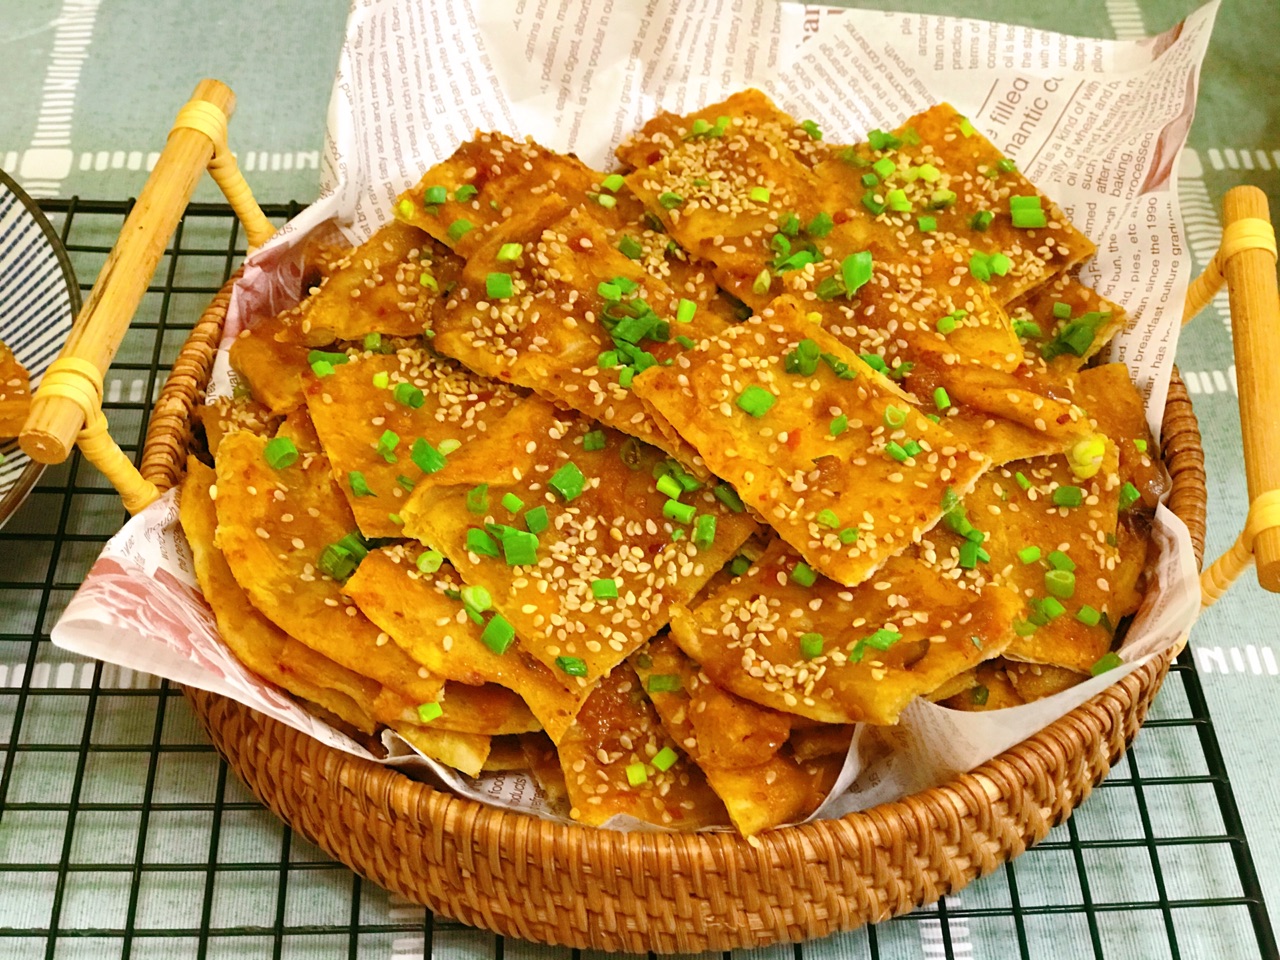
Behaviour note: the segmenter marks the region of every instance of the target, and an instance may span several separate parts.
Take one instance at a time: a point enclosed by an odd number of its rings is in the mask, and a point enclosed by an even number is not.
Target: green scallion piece
[[[549,525],[549,518],[547,509],[544,505],[540,505],[525,512],[524,517],[526,528],[530,533],[539,534],[547,529]]]
[[[513,282],[510,274],[501,272],[490,272],[486,278],[486,295],[491,300],[503,300],[512,297],[514,293]]]
[[[931,233],[936,231],[937,227],[937,221],[935,217],[931,216],[919,216],[917,219],[917,227],[920,232],[925,233]]]
[[[1028,620],[1020,620],[1014,622],[1013,628],[1016,635],[1022,637],[1026,637],[1031,635],[1037,630],[1037,625]]]
[[[769,269],[762,269],[753,281],[752,290],[756,295],[761,296],[767,294],[771,286],[772,278]]]
[[[824,646],[824,636],[820,633],[808,632],[800,635],[800,654],[805,660],[810,660],[822,655]]]
[[[499,613],[495,613],[486,626],[481,635],[482,642],[498,655],[502,655],[515,639],[515,631],[511,624]]]
[[[844,284],[846,297],[850,297],[871,279],[873,270],[873,259],[870,251],[863,251],[847,255],[841,262],[841,273]]]
[[[448,191],[444,186],[436,185],[427,188],[424,192],[423,199],[424,204],[429,205],[439,205],[445,203],[448,198]]]
[[[1072,315],[1072,310],[1070,304],[1060,301],[1055,301],[1052,308],[1052,314],[1056,319],[1065,320],[1069,320]]]
[[[269,440],[263,451],[264,457],[269,466],[276,470],[280,470],[289,467],[298,460],[298,451],[292,440],[287,437],[279,436]]]
[[[875,173],[867,172],[862,175],[860,179],[863,186],[869,188],[873,188],[880,184],[880,179]]]
[[[365,351],[374,352],[380,352],[382,345],[382,338],[380,332],[372,332],[365,335],[363,339],[363,347]]]
[[[492,606],[492,598],[488,590],[482,586],[472,585],[465,585],[460,591],[460,599],[465,606],[479,613],[487,612]]]
[[[358,561],[346,550],[337,544],[329,544],[322,551],[317,563],[318,567],[322,573],[337,581],[344,581],[354,573],[358,565]]]
[[[977,132],[970,121],[965,117],[960,117],[958,126],[961,133],[966,139],[974,136]]]
[[[816,123],[812,119],[808,119],[801,122],[800,126],[813,140],[818,141],[823,140],[823,133]]]
[[[1065,612],[1065,608],[1057,598],[1051,596],[1045,598],[1040,602],[1039,607],[1041,613],[1050,620],[1054,619]]]
[[[873,216],[877,216],[883,213],[886,206],[883,200],[879,198],[874,189],[868,189],[863,195],[861,199],[864,206]]]
[[[430,574],[437,572],[444,562],[444,558],[442,554],[434,550],[426,550],[417,558],[416,567],[421,573]]]
[[[734,576],[740,576],[746,572],[751,566],[751,560],[747,557],[743,555],[737,555],[731,561],[729,565],[730,573]]]
[[[972,541],[967,540],[959,547],[959,566],[964,569],[974,569],[978,563],[979,557],[979,548],[977,544]]]
[[[671,210],[682,205],[685,201],[684,197],[677,193],[669,191],[665,191],[656,198],[660,206],[667,210]]]
[[[433,447],[423,438],[416,438],[411,448],[410,457],[412,461],[423,473],[430,474],[443,469],[446,464],[445,456]]]
[[[815,522],[831,529],[838,529],[840,526],[840,521],[838,515],[832,510],[828,508],[821,511],[815,516]]]
[[[484,515],[488,510],[489,505],[488,496],[488,484],[481,484],[472,488],[467,492],[465,501],[467,511],[475,515]]]
[[[348,479],[351,490],[356,497],[375,496],[373,492],[369,487],[362,471],[350,471],[348,474]]]
[[[885,447],[885,452],[891,457],[899,462],[904,462],[910,457],[904,447],[895,441],[889,441]]]
[[[1032,339],[1040,339],[1043,335],[1042,329],[1035,321],[1019,320],[1013,321],[1013,328],[1015,333],[1019,338]]]
[[[664,746],[658,752],[651,761],[654,768],[661,772],[667,772],[677,761],[680,757],[670,746]]]
[[[885,198],[886,208],[894,212],[911,212],[912,206],[906,195],[905,191],[901,189],[892,189],[887,192]]]
[[[397,459],[394,452],[400,441],[400,437],[393,431],[388,429],[383,432],[378,441],[377,446],[377,452],[387,463],[396,463]]]
[[[625,772],[629,785],[633,787],[639,787],[648,781],[648,775],[644,763],[637,762],[637,763],[628,764],[625,768]]]
[[[941,411],[945,411],[951,407],[951,401],[945,387],[940,386],[934,389],[934,400],[937,410]]]
[[[861,531],[855,528],[843,528],[838,533],[838,538],[843,545],[850,545],[856,542],[860,539]]]
[[[1012,225],[1016,228],[1025,229],[1035,229],[1048,227],[1047,216],[1043,210],[1037,209],[1016,209],[1011,212]]]
[[[403,382],[397,384],[393,391],[393,398],[400,404],[415,409],[421,408],[425,402],[425,397],[422,390],[409,383]]]
[[[624,235],[617,245],[619,252],[630,259],[635,260],[639,259],[643,256],[644,252],[643,246],[634,238],[628,235]]]
[[[936,326],[937,331],[944,335],[948,335],[956,329],[958,322],[957,318],[953,314],[949,314],[942,317],[937,321]]]
[[[1145,439],[1134,439],[1133,442],[1135,448],[1141,453],[1146,453],[1148,449],[1148,441]]]
[[[624,184],[624,177],[620,174],[615,173],[607,176],[601,181],[601,188],[615,194]]]
[[[907,420],[908,412],[907,408],[902,408],[891,405],[885,408],[883,415],[883,421],[885,426],[890,429],[895,430],[903,427]]]
[[[679,674],[653,674],[648,678],[646,689],[651,693],[663,693],[678,692],[683,690],[683,681]]]
[[[1052,596],[1062,600],[1070,599],[1074,594],[1075,588],[1075,575],[1071,571],[1060,569],[1053,569],[1045,572],[1044,581],[1046,592]]]
[[[1076,568],[1076,565],[1065,552],[1055,549],[1048,554],[1046,559],[1050,566],[1055,570],[1074,572]]]
[[[1091,606],[1087,605],[1082,605],[1076,615],[1076,620],[1088,626],[1097,626],[1101,619],[1101,615],[1099,611]]]
[[[583,447],[584,451],[596,451],[605,449],[606,445],[606,437],[602,430],[595,430],[587,433],[583,436]]]
[[[1032,485],[1031,482],[1022,472],[1018,471],[1014,476],[1017,483],[1020,488],[1025,491],[1030,489]]]
[[[474,229],[474,224],[465,218],[458,218],[451,223],[447,229],[447,235],[450,241],[457,243],[469,232]]]
[[[832,437],[837,437],[847,430],[848,426],[848,415],[842,414],[833,419],[829,427],[829,432]]]
[[[1041,548],[1037,546],[1032,545],[1020,549],[1017,553],[1018,558],[1024,565],[1028,565],[1041,559],[1042,553]]]
[[[497,262],[514,262],[523,254],[523,246],[521,243],[509,242],[501,245],[496,256]]]
[[[776,402],[777,398],[773,393],[757,385],[749,385],[738,397],[736,403],[739,409],[754,417],[763,417]]]
[[[669,499],[663,505],[663,516],[682,524],[688,524],[693,520],[696,514],[696,507],[691,504],[685,504],[673,499]]]
[[[834,221],[830,214],[824,211],[821,211],[815,215],[804,229],[807,234],[816,239],[822,239],[829,235],[834,227]]]
[[[466,542],[466,549],[470,552],[483,556],[498,558],[500,552],[498,545],[487,532],[478,528],[471,528],[467,531]]]
[[[372,384],[378,389],[387,389],[390,384],[390,380],[389,373],[384,370],[374,374],[371,380]]]
[[[1081,487],[1072,485],[1060,485],[1052,492],[1052,501],[1055,505],[1072,508],[1081,506],[1084,502],[1084,492]]]
[[[602,351],[597,358],[597,364],[600,369],[611,369],[619,366],[620,361],[620,357],[617,351]]]
[[[556,666],[564,673],[569,676],[582,677],[586,676],[588,671],[585,661],[581,658],[568,656],[560,656],[555,659]]]
[[[790,580],[806,588],[813,586],[816,581],[816,572],[804,562],[798,562],[792,570],[790,574]]]
[[[749,199],[755,202],[768,203],[771,197],[771,192],[769,188],[759,186],[751,188],[749,192]]]
[[[1118,509],[1122,511],[1126,510],[1141,498],[1141,494],[1137,487],[1130,482],[1126,482],[1122,487],[1119,494],[1118,503]]]
[[[745,506],[734,488],[726,484],[720,484],[713,488],[713,494],[726,508],[735,513],[741,513],[745,511]]]
[[[313,365],[319,362],[326,362],[333,366],[343,365],[349,362],[350,358],[345,352],[334,352],[318,350],[310,350],[307,359],[309,364]]]
[[[515,493],[507,492],[501,499],[502,506],[511,513],[517,513],[524,508],[524,501],[519,498]]]
[[[692,537],[694,544],[701,548],[706,549],[714,544],[716,533],[716,516],[708,514],[698,515],[695,521]]]
[[[986,232],[995,218],[993,212],[987,210],[983,210],[974,213],[970,219],[969,225],[971,229],[980,232]]]
[[[1101,675],[1123,665],[1124,662],[1116,652],[1112,651],[1105,654],[1094,663],[1090,668],[1091,674],[1096,677]]]
[[[667,474],[660,477],[656,484],[657,491],[663,494],[669,498],[678,500],[684,492],[684,490],[680,483],[671,475]]]
[[[680,323],[691,323],[697,311],[697,304],[693,301],[682,298],[678,301],[676,319]]]
[[[421,703],[417,708],[417,714],[420,722],[424,724],[429,723],[443,715],[443,709],[440,703],[436,702]]]
[[[585,475],[571,460],[559,468],[548,480],[548,485],[558,493],[566,503],[571,501],[581,494],[585,488]]]
[[[872,169],[882,180],[887,178],[896,171],[896,164],[894,160],[888,157],[883,157],[872,163]]]
[[[612,578],[592,580],[591,588],[592,594],[595,599],[614,599],[619,597],[617,580]]]
[[[797,236],[801,228],[801,222],[795,212],[790,212],[778,224],[778,230],[780,234],[786,237],[793,237]],[[788,253],[790,248],[788,244]]]
[[[929,204],[929,208],[935,210],[942,210],[948,208],[956,202],[957,196],[955,192],[947,189],[942,189],[933,192],[930,198]]]

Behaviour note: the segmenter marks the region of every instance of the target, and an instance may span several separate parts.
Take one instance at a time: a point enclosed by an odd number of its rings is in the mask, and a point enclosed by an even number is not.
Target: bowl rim
[[[0,170],[0,186],[12,193],[41,231],[60,268],[68,294],[73,324],[81,309],[82,297],[78,279],[65,246],[61,238],[35,200],[4,170]],[[9,520],[24,502],[48,465],[29,458],[28,464],[12,487],[0,496],[0,528]]]

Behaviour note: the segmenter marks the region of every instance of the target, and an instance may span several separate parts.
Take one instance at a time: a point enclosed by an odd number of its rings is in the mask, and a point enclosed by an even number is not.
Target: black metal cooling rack
[[[0,958],[298,957],[582,957],[590,954],[521,944],[437,918],[357,878],[262,809],[217,758],[176,687],[108,665],[85,663],[51,646],[48,632],[105,541],[126,518],[115,493],[76,456],[48,473],[0,537]],[[813,943],[750,952],[752,958],[822,958],[1117,957],[1280,958],[1239,814],[1193,660],[1186,651],[1176,662],[1136,745],[1078,813],[1027,854],[941,903],[897,920]],[[136,457],[146,430],[149,405],[193,323],[245,253],[230,208],[209,203],[189,208],[108,376],[104,406],[118,441]],[[43,201],[82,279],[96,277],[130,205],[76,199]],[[277,223],[297,213],[297,203],[265,208]]]

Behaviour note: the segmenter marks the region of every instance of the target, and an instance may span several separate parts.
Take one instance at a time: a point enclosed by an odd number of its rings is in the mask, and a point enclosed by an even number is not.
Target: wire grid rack
[[[49,631],[104,543],[126,518],[116,495],[78,456],[47,473],[0,539],[0,958],[50,958],[411,957],[590,957],[588,953],[515,942],[448,921],[362,881],[264,810],[216,757],[176,686],[109,665],[85,662],[50,645]],[[754,960],[848,958],[1088,957],[1278,957],[1277,947],[1219,745],[1192,658],[1185,652],[1174,667],[1135,746],[1078,813],[1027,854],[937,905],[877,926],[819,941],[739,954]],[[125,450],[136,455],[146,432],[148,409],[193,322],[245,253],[230,208],[210,203],[189,208],[108,376],[104,407]],[[81,278],[96,278],[130,204],[72,199],[41,204],[60,232]],[[297,203],[266,208],[277,223],[296,214]]]

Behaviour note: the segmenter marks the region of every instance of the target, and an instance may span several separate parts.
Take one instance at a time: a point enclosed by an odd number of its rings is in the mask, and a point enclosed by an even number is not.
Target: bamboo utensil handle
[[[1239,186],[1226,193],[1224,208],[1224,247],[1221,253],[1229,293],[1247,485],[1251,504],[1271,491],[1280,490],[1280,301],[1277,294],[1276,258],[1273,231],[1269,250],[1265,243],[1249,243],[1249,238],[1264,240],[1271,224],[1266,194],[1254,186]],[[1252,542],[1259,583],[1270,592],[1280,592],[1280,527],[1253,520],[1260,526]],[[1275,511],[1275,497],[1258,506]],[[1234,229],[1239,249],[1230,250]]]
[[[62,368],[86,381],[79,390],[101,392],[101,376],[111,363],[171,237],[215,151],[215,142],[202,130],[189,126],[175,126],[95,283],[93,290],[78,316],[57,362],[70,358],[85,364],[64,364]],[[43,387],[33,396],[29,417],[19,438],[22,449],[36,461],[55,464],[66,460],[86,419],[83,403],[61,391],[44,391]],[[234,112],[235,98],[231,89],[217,80],[206,79],[197,84],[192,99],[209,105],[202,112],[217,111],[225,121]],[[100,372],[94,387],[92,369]]]

